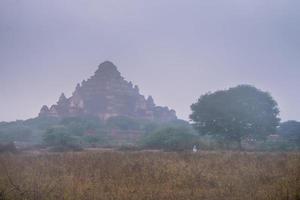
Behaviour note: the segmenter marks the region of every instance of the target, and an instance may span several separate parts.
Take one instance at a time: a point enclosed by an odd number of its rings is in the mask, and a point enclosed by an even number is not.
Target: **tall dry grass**
[[[210,200],[228,199],[233,200],[300,200],[300,153],[254,153],[232,152],[203,152],[195,154],[185,153],[141,152],[82,152],[78,153],[44,154],[40,155],[23,154],[19,155],[0,155],[0,200],[13,200],[25,199],[32,200],[90,200],[94,199],[113,200],[195,200],[205,199]]]

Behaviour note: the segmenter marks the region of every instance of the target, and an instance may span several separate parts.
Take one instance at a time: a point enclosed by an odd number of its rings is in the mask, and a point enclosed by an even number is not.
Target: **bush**
[[[17,122],[12,122],[4,124],[1,126],[0,127],[0,141],[4,142],[23,141],[27,141],[31,139],[32,135],[32,130],[27,126],[23,124],[23,121],[15,121]]]
[[[47,130],[44,136],[44,141],[46,145],[51,146],[64,146],[73,145],[77,143],[76,138],[69,133],[67,129],[63,126],[56,126]]]
[[[293,143],[288,142],[288,141],[283,140],[279,140],[277,141],[266,141],[262,143],[256,147],[256,150],[267,151],[296,151],[300,149]]]
[[[72,135],[81,136],[87,131],[90,130],[97,132],[102,132],[105,127],[102,121],[95,117],[69,117],[71,118],[66,118],[61,121],[60,125],[61,125],[67,128],[68,130]]]
[[[292,147],[296,149],[300,149],[300,122],[296,121],[287,121],[282,123],[281,123],[278,129],[278,134],[279,134],[281,139],[285,141],[287,143]]]
[[[193,145],[197,144],[198,137],[190,132],[190,130],[186,128],[181,128],[167,127],[169,128],[164,128],[153,133],[145,136],[142,140],[142,145],[144,148],[157,149],[162,149],[167,151],[171,150],[172,151],[179,151],[183,150],[192,149]]]
[[[80,145],[74,144],[69,144],[65,145],[55,146],[49,148],[49,151],[54,152],[63,152],[72,151],[76,152],[84,150],[83,149]]]
[[[0,144],[0,153],[16,153],[17,151],[17,149],[14,143],[12,142],[5,144]]]
[[[120,146],[117,150],[122,151],[138,151],[142,149],[138,146],[132,145],[124,145]]]

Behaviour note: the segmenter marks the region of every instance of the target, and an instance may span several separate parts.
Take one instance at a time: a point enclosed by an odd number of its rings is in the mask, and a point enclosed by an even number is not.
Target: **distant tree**
[[[241,142],[243,138],[250,137],[260,139],[265,139],[267,135],[275,133],[280,120],[278,117],[279,111],[276,101],[272,98],[270,94],[262,91],[250,85],[241,85],[236,87],[203,95],[199,99],[196,103],[191,105],[192,115],[191,113],[190,118],[194,123],[194,127],[201,135],[211,135],[225,142],[233,142],[237,144],[240,149],[241,147]]]
[[[281,137],[285,140],[286,140],[293,145],[300,147],[300,122],[296,121],[287,121],[282,123],[281,123],[278,129],[278,132]]]
[[[145,148],[159,149],[170,150],[179,150],[192,149],[193,146],[196,142],[197,136],[191,133],[190,130],[185,127],[167,127],[159,130],[153,133],[149,134],[147,134],[144,139],[143,137],[142,143]]]
[[[39,129],[40,130],[45,130],[50,127],[56,125],[58,125],[60,121],[60,119],[55,117],[36,117],[38,118],[29,119],[25,121],[24,122],[25,125],[29,127],[33,130]]]
[[[0,141],[4,142],[23,141],[28,141],[31,139],[32,139],[33,132],[30,127],[24,124],[24,121],[17,121],[13,122],[5,123],[2,125],[0,125]]]
[[[74,143],[74,137],[72,137],[72,136],[64,126],[55,126],[50,128],[46,131],[46,132],[43,139],[44,139],[45,144],[49,145],[50,146],[63,146],[68,145]]]

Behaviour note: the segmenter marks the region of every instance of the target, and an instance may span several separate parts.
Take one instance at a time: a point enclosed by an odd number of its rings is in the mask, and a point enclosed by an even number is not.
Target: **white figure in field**
[[[194,145],[193,148],[193,152],[196,153],[198,151],[196,145]]]

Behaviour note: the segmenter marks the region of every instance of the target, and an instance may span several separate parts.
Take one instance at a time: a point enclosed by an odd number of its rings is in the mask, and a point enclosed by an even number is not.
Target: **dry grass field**
[[[111,152],[94,152],[38,154],[0,155],[0,200],[18,200],[22,199],[33,200],[91,200],[96,199],[113,200],[210,200],[300,200],[300,153],[257,153],[235,152],[202,152],[194,154],[186,153],[142,152]]]

